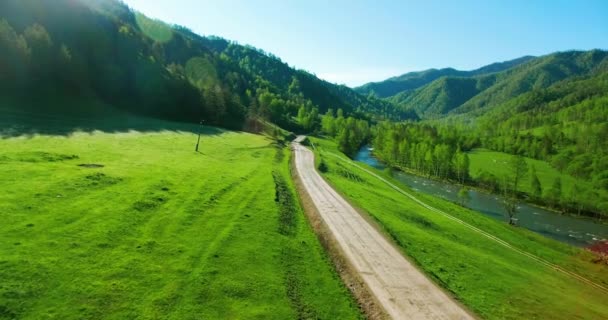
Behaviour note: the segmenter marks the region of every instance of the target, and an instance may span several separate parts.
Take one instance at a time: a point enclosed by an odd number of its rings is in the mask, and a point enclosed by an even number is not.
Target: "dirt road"
[[[433,283],[411,263],[376,230],[315,171],[314,154],[299,143],[305,137],[299,137],[293,144],[296,170],[304,188],[347,259],[385,310],[393,319],[472,319],[472,316]]]

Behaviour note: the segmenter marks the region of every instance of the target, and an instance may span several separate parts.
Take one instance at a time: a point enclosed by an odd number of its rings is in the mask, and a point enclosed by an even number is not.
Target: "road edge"
[[[298,194],[298,198],[309,223],[316,235],[338,274],[345,285],[356,300],[359,306],[366,318],[374,320],[381,320],[390,319],[390,317],[369,289],[363,280],[357,273],[348,261],[339,245],[320,215],[313,202],[310,196],[303,186],[301,180],[295,167],[295,155],[293,151],[293,146],[289,146],[291,155],[289,163],[289,170]]]
[[[413,267],[430,280],[433,286],[444,293],[450,300],[456,304],[473,319],[478,320],[483,319],[478,315],[477,310],[473,310],[468,306],[452,291],[440,284],[437,277],[424,271],[419,262],[410,256],[405,249],[398,244],[387,228],[382,225],[380,221],[375,218],[368,212],[354,204],[350,197],[334,185],[332,182],[321,175],[321,176],[333,190],[345,200],[357,213],[363,219],[374,229],[385,238],[389,245],[399,252],[403,258],[409,262]],[[340,161],[348,161],[344,159]],[[356,165],[351,163],[350,165]]]

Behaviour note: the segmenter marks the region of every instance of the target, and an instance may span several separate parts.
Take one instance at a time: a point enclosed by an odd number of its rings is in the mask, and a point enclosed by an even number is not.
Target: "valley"
[[[579,5],[575,3],[489,3],[485,5],[426,1],[339,3],[291,2],[267,4],[245,1],[208,3],[180,0],[165,3],[138,0],[0,0],[0,320],[33,319],[608,319],[608,52],[603,43],[606,19],[592,17],[608,9],[602,2]],[[524,18],[540,7],[543,13],[530,20]]]
[[[555,241],[522,228],[514,228],[505,223],[432,195],[415,192],[384,172],[365,165],[358,165],[346,157],[340,155],[334,142],[321,139],[311,139],[315,146],[318,166],[323,163],[322,177],[353,205],[360,209],[381,227],[382,232],[389,238],[422,270],[480,317],[490,319],[555,318],[580,318],[600,319],[605,317],[604,303],[608,281],[602,271],[605,267],[594,262],[594,255],[588,251]],[[570,271],[598,285],[597,287],[570,275]],[[553,265],[567,272],[558,271]],[[415,197],[406,196],[402,191]],[[571,292],[567,296],[561,292]]]

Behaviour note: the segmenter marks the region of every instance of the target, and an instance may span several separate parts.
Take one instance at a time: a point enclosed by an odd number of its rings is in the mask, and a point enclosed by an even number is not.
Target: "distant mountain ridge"
[[[494,63],[471,71],[463,71],[452,68],[434,69],[430,69],[422,71],[408,73],[379,82],[374,82],[355,88],[356,92],[366,95],[372,93],[381,98],[386,98],[401,93],[401,92],[414,90],[428,84],[433,81],[445,76],[462,77],[468,77],[498,72],[505,70],[536,58],[532,56],[525,56],[519,58],[503,62]]]
[[[396,86],[406,89],[384,99],[393,103],[401,110],[408,112],[415,112],[421,119],[443,117],[453,114],[462,114],[479,115],[512,99],[532,91],[547,88],[557,83],[579,77],[589,77],[608,70],[608,52],[601,50],[592,50],[588,51],[573,51],[559,52],[539,57],[532,57],[528,56],[505,62],[492,64],[476,70],[465,72],[452,69],[431,70],[399,76],[377,84],[369,84],[364,87],[370,90],[375,87],[395,90]],[[359,87],[358,91],[364,93],[363,87]]]

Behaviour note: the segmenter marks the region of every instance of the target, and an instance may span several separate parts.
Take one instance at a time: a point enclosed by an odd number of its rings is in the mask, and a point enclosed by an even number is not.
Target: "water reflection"
[[[553,239],[577,246],[587,246],[597,241],[608,239],[608,226],[587,220],[559,214],[530,205],[522,203],[518,208],[517,221],[518,225]],[[396,172],[395,178],[415,191],[440,197],[455,202],[459,200],[457,195],[459,187],[448,183],[436,181],[402,172]],[[505,221],[505,214],[500,196],[474,190],[470,190],[468,207],[498,220]],[[363,147],[355,157],[356,161],[362,162],[381,170],[385,169],[384,165],[371,155],[371,150],[367,147]]]

